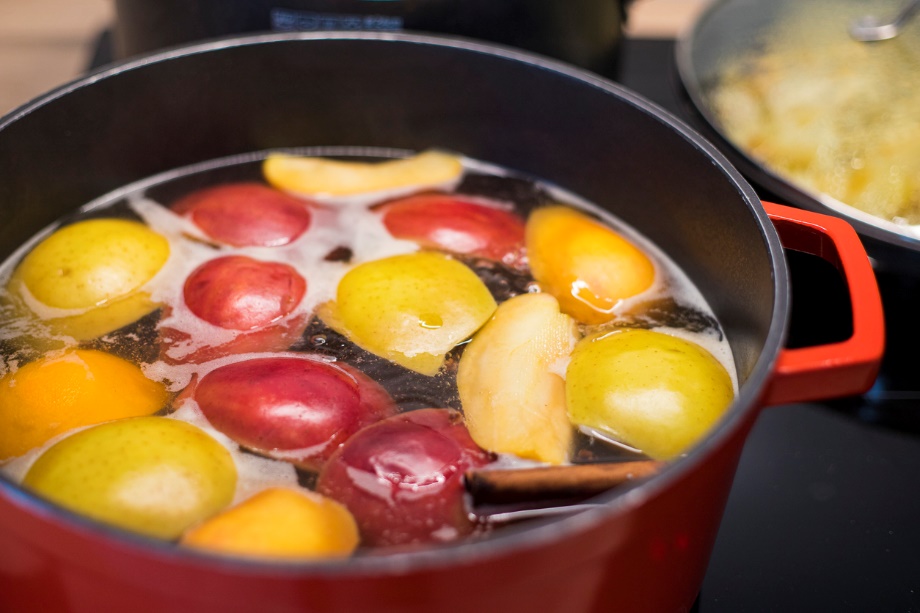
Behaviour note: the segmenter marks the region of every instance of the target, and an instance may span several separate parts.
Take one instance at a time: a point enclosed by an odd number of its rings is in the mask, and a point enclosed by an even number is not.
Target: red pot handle
[[[856,233],[848,223],[838,218],[765,202],[764,206],[779,235],[784,247],[818,256],[835,266],[841,273],[847,286],[852,307],[853,335],[843,342],[793,349],[784,349],[780,352],[774,373],[765,395],[764,404],[773,405],[839,397],[863,393],[871,387],[877,375],[884,348],[884,326],[882,304],[874,274],[864,248]]]

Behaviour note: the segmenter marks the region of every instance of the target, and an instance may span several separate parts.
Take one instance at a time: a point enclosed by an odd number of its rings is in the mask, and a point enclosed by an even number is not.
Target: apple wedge
[[[468,429],[476,443],[489,451],[512,454],[552,464],[560,464],[568,459],[572,442],[572,429],[566,411],[564,379],[553,370],[570,354],[579,338],[577,326],[571,317],[560,312],[558,301],[551,294],[521,294],[500,305],[489,323],[474,337],[461,358],[457,378],[459,394]]]
[[[332,160],[323,158],[301,157],[279,154],[271,154],[263,164],[263,175],[272,186],[296,194],[342,196],[409,187],[435,185],[459,178],[464,169],[460,158],[442,152],[428,151],[408,158],[373,163]]]

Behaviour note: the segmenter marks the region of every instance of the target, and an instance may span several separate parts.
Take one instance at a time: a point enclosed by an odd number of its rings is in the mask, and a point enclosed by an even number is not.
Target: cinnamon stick
[[[472,470],[465,473],[466,488],[473,498],[474,506],[486,504],[508,504],[525,502],[573,499],[584,499],[603,492],[631,480],[642,479],[658,472],[665,463],[656,461],[640,461],[540,467],[515,469]]]

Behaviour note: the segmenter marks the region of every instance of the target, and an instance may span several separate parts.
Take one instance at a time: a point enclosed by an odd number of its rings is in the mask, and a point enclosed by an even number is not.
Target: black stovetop
[[[920,280],[878,275],[885,305],[888,349],[878,385],[865,396],[826,402],[764,408],[746,444],[706,577],[694,609],[697,613],[752,613],[879,612],[920,613],[920,371],[920,327],[914,323],[920,308]],[[794,308],[792,319],[793,342],[832,338],[840,333],[840,279],[818,259],[790,253]],[[686,121],[693,123],[677,84],[673,40],[635,39],[624,41],[617,80]],[[107,32],[100,39],[92,62],[95,67],[111,59]]]

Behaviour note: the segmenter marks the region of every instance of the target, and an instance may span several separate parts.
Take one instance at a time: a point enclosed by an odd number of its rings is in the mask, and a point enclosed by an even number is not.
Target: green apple
[[[320,314],[326,323],[366,350],[424,375],[436,374],[450,351],[459,343],[467,339],[486,322],[496,308],[495,301],[485,284],[465,265],[440,253],[420,252],[376,260],[356,266],[342,278],[337,288],[336,299],[320,308]]]
[[[519,295],[501,304],[488,324],[473,338],[461,357],[457,379],[459,394],[468,430],[476,443],[488,450],[555,464],[566,462],[570,452],[573,429],[567,417],[563,378],[552,369],[570,354],[579,337],[577,325],[571,317],[560,312],[558,301],[548,293]]]
[[[686,451],[709,431],[733,400],[734,388],[729,374],[719,361],[699,345],[661,332],[634,329],[594,334],[579,341],[566,372],[566,398],[569,416],[573,423],[598,430],[657,459],[670,459]]]
[[[76,433],[54,444],[39,457],[26,474],[23,484],[55,502],[76,512],[128,530],[163,539],[176,539],[183,531],[228,506],[234,495],[237,477],[235,465],[229,452],[201,429],[184,422],[164,417],[138,417],[109,422]]]

